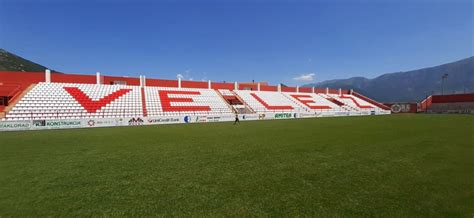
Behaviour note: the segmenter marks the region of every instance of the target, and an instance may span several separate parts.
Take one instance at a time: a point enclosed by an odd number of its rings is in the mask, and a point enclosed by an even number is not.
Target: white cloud
[[[310,73],[308,74],[303,74],[299,76],[293,78],[294,80],[299,81],[310,82],[314,80],[315,73],[314,75],[314,73]]]
[[[194,72],[194,74],[192,70],[193,69],[186,68],[182,73],[178,73],[176,76],[176,77],[181,79],[182,80],[190,81],[194,81],[194,78],[197,77],[199,77],[195,75],[199,73]],[[202,77],[201,81],[207,81],[206,72],[203,72],[204,76],[205,77]],[[198,80],[198,78],[195,79]]]
[[[188,68],[185,70],[183,71],[185,72],[179,73],[177,74],[176,77],[181,79],[182,80],[193,80],[193,77],[191,75],[192,70]]]

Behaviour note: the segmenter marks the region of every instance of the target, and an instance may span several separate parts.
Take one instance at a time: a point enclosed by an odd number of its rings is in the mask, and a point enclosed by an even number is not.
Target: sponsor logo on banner
[[[93,120],[89,120],[88,123],[89,126],[92,127],[95,125],[95,121]]]
[[[396,104],[393,104],[391,107],[391,111],[394,113],[405,113],[410,112],[411,108],[410,104],[407,104],[400,103]]]
[[[207,119],[208,122],[217,122],[221,120],[221,117],[219,116],[208,116]]]
[[[90,127],[96,127],[113,126],[117,126],[117,119],[100,119],[92,120],[92,119],[88,121],[87,124]]]
[[[96,125],[117,125],[117,121],[114,119],[112,120],[100,120],[96,121]]]
[[[77,120],[67,121],[69,120],[63,120],[59,121],[49,120],[50,121],[46,121],[46,127],[80,127],[81,125],[81,121]]]
[[[207,122],[207,116],[197,116],[195,122]]]
[[[81,126],[82,122],[79,120],[35,120],[31,123],[33,123],[33,127],[36,127],[40,129],[45,128],[51,129],[52,128],[59,128],[57,129],[64,128],[73,128],[77,127],[78,128],[83,126]]]
[[[164,123],[179,122],[179,118],[157,118],[153,119],[148,119],[148,123]]]
[[[314,114],[308,113],[302,113],[298,115],[300,116],[298,117],[303,118],[317,117],[321,114],[315,113]]]
[[[255,114],[245,114],[247,115],[243,115],[242,118],[244,120],[255,120],[259,118],[259,115]]]
[[[0,129],[13,129],[11,130],[17,129],[21,129],[30,128],[31,126],[30,122],[26,121],[18,121],[16,122],[0,122]]]
[[[291,113],[276,113],[274,117],[276,119],[283,119],[292,118],[293,116],[293,114]]]
[[[258,119],[262,120],[265,119],[266,115],[264,114],[259,114],[258,117]]]
[[[191,119],[191,117],[189,116],[185,116],[184,119],[185,124],[186,123],[190,123]]]
[[[46,126],[46,121],[44,120],[33,120],[33,126],[39,127]]]
[[[141,118],[137,117],[139,118],[133,118],[128,121],[128,125],[143,125],[143,121],[144,122]]]

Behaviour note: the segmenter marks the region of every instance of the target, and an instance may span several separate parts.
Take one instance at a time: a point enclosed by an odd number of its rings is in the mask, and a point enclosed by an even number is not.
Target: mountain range
[[[0,71],[11,71],[32,72],[38,72],[43,71],[48,68],[46,67],[28,60],[0,48]]]
[[[422,69],[404,72],[387,73],[372,79],[361,77],[355,77],[347,79],[343,79],[329,80],[317,83],[304,85],[310,87],[312,86],[322,88],[328,87],[333,88],[351,89],[380,102],[418,102],[422,100],[427,96],[433,94],[445,94],[474,92],[474,57],[470,57],[465,59],[450,63]]]

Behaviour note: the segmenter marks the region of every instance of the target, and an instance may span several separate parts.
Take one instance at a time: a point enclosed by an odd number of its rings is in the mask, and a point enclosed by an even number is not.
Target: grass
[[[0,133],[0,216],[147,216],[152,215],[191,216],[297,216],[449,216],[472,217],[474,213],[474,116],[450,115],[399,115],[385,116],[330,118],[243,122],[239,127],[228,123],[220,123],[42,131]]]

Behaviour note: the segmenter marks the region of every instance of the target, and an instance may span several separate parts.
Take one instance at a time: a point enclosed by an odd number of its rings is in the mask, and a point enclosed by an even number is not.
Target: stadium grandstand
[[[419,105],[419,112],[433,113],[447,113],[470,114],[474,114],[474,93],[469,93],[465,94],[460,94],[438,95],[432,95],[423,100]]]
[[[99,73],[95,75],[80,75],[53,73],[47,70],[43,72],[0,72],[1,83],[0,88],[0,116],[3,126],[2,130],[14,130],[17,125],[18,129],[53,128],[61,128],[62,123],[74,123],[70,127],[96,127],[101,122],[104,126],[137,125],[149,123],[177,123],[230,121],[237,113],[243,120],[337,116],[374,115],[391,113],[388,107],[351,90],[333,89],[317,89],[313,87],[288,87],[280,85],[272,86],[266,83],[220,83],[212,82],[152,79],[141,76],[137,78],[104,76]]]

